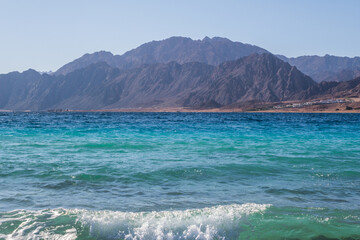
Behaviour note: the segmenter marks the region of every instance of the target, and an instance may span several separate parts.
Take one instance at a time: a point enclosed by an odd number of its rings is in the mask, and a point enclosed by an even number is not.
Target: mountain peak
[[[37,72],[37,71],[31,68],[28,69],[24,71],[23,72],[23,73],[30,72]]]
[[[214,37],[210,39],[213,41],[216,42],[233,42],[227,38],[219,37]]]
[[[99,51],[89,54],[91,53],[87,53],[82,56],[82,58],[110,58],[114,56],[111,52],[102,50],[100,51]]]
[[[206,36],[201,40],[204,41],[210,41],[212,39],[210,38],[207,36]]]
[[[59,69],[55,72],[55,75],[65,75],[69,73],[79,69],[84,68],[94,63],[101,62],[105,62],[110,65],[112,66],[114,61],[114,57],[115,57],[111,52],[105,51],[100,51],[90,54],[88,53],[83,55],[83,56],[65,65]]]
[[[40,75],[40,73],[33,69],[29,68],[29,69],[22,72],[22,74],[27,75]]]
[[[90,54],[86,54],[70,63],[65,65],[56,72],[57,75],[62,74],[64,75],[70,72],[96,62],[103,61],[107,62],[110,66],[122,69],[126,69],[137,68],[145,64],[167,63],[173,61],[177,62],[181,64],[191,62],[198,62],[213,65],[218,65],[225,61],[234,60],[255,53],[264,53],[268,51],[259,47],[232,41],[226,38],[216,37],[211,38],[207,37],[201,40],[193,40],[187,37],[174,36],[163,40],[150,42],[143,44],[137,48],[129,51],[122,55],[113,55],[112,53],[104,51],[97,52]]]

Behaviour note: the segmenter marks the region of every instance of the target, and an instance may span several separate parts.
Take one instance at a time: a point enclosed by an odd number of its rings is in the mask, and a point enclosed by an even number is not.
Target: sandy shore
[[[79,110],[64,110],[58,109],[46,111],[49,112],[167,112],[172,113],[179,112],[190,113],[194,112],[205,113],[220,113],[243,112],[260,112],[283,113],[360,113],[360,102],[356,101],[352,102],[343,103],[323,104],[315,105],[299,107],[293,107],[273,108],[280,103],[274,104],[269,103],[259,104],[259,103],[252,105],[244,105],[240,107],[231,107],[213,108],[201,109],[178,107],[166,107],[144,108],[132,108],[110,109]],[[1,110],[0,108],[0,112],[13,112],[10,110]],[[27,110],[25,110],[20,112],[31,112]]]
[[[157,109],[149,108],[142,109],[117,109],[101,110],[79,111],[70,111],[73,112],[140,112],[165,112],[174,113],[178,112],[187,113],[231,113],[240,112],[251,113],[262,112],[267,113],[265,112],[272,113],[360,113],[360,109],[345,110],[345,109],[340,110],[332,109],[319,109],[297,108],[271,109],[265,110],[246,110],[238,108],[226,109],[219,108],[207,109],[197,109],[175,108],[161,108]]]
[[[230,107],[199,109],[178,107],[166,108],[137,108],[115,109],[111,109],[91,110],[85,112],[184,112],[215,113],[248,112],[261,112],[284,113],[360,113],[360,102],[349,102],[347,103],[339,103],[327,104],[315,105],[300,107],[281,108],[276,109],[272,107],[276,105],[276,104],[273,105],[268,103],[264,104],[246,105],[247,106],[228,108]]]

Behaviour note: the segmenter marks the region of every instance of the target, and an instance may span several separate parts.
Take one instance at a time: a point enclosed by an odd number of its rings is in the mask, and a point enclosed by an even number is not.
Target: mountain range
[[[226,61],[234,60],[256,53],[268,53],[270,52],[257,46],[230,41],[229,39],[217,37],[211,38],[206,37],[201,40],[193,40],[189,38],[181,37],[173,37],[160,41],[153,41],[142,45],[135,49],[129,51],[122,55],[114,55],[110,52],[102,51],[91,54],[87,54],[63,66],[54,73],[57,75],[65,75],[77,69],[83,68],[91,64],[103,61],[113,67],[123,69],[127,69],[139,67],[145,64],[166,63],[173,61],[180,63],[197,62],[205,63],[211,65],[217,65]],[[326,81],[338,81],[338,82],[350,80],[360,76],[360,57],[351,58],[326,55],[324,57],[316,56],[302,56],[294,58],[290,58],[280,55],[275,55],[280,59],[289,63],[294,66],[317,82]]]
[[[250,101],[273,102],[292,100],[302,100],[333,96],[359,96],[360,82],[359,78],[349,81],[334,77],[342,74],[351,79],[357,77],[358,73],[359,58],[344,58],[328,56],[322,57],[314,56],[310,57],[288,58],[279,55],[275,56],[266,50],[256,46],[231,41],[224,38],[205,38],[201,40],[179,37],[174,37],[164,40],[147,43],[122,55],[116,55],[103,51],[85,55],[65,65],[53,74],[41,74],[33,70],[29,70],[22,73],[16,72],[0,75],[0,109],[25,110],[71,109],[78,110],[154,107],[174,107],[209,108],[227,106]],[[321,71],[326,72],[327,76],[333,76],[327,79],[336,81],[318,83],[312,79]]]
[[[284,56],[278,55],[276,56],[296,67],[301,71],[311,77],[317,82],[328,81],[326,82],[335,81],[340,82],[350,80],[360,76],[360,57],[349,58],[347,57],[341,57],[326,55],[324,57],[316,56],[302,56],[294,58],[288,58]]]
[[[176,62],[151,64],[136,68],[122,70],[110,66],[104,62],[92,64],[84,68],[76,70],[66,75],[57,75],[40,74],[32,69],[22,73],[12,73],[0,76],[0,82],[2,86],[0,90],[0,109],[39,110],[63,108],[88,110],[89,109],[133,108],[140,107],[219,107],[239,102],[253,100],[266,101],[279,101],[291,99],[293,95],[316,84],[311,78],[303,74],[294,67],[286,63],[269,53],[255,54],[232,61],[228,61],[216,66],[196,62],[180,64]]]
[[[185,63],[194,62],[206,63],[210,65],[217,65],[223,62],[240,58],[255,53],[267,53],[268,51],[259,47],[238,42],[233,42],[225,38],[215,37],[211,39],[206,37],[202,40],[193,40],[189,38],[179,37],[173,37],[160,41],[153,41],[142,45],[135,49],[129,51],[122,55],[114,55],[110,52],[102,51],[91,54],[87,54],[65,65],[55,72],[56,76],[61,74],[65,75],[73,71],[87,66],[90,64],[103,61],[113,67],[124,69],[136,68],[145,64],[166,63],[174,61],[181,64]]]

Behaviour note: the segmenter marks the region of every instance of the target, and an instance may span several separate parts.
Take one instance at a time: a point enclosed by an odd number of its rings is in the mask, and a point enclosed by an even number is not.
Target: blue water
[[[360,239],[360,114],[212,113],[0,113],[0,239],[332,239]]]

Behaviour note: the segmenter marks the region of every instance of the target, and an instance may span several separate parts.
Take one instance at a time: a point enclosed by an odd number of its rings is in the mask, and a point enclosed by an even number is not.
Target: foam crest
[[[238,204],[217,206],[200,209],[191,209],[182,211],[138,212],[140,213],[128,212],[113,212],[109,211],[87,212],[83,212],[80,221],[90,226],[91,235],[102,238],[105,229],[106,234],[112,233],[114,238],[137,239],[205,239],[222,238],[230,234],[236,234],[234,230],[239,228],[239,221],[244,217],[253,213],[264,211],[269,205],[264,205],[248,203],[249,204],[237,205]]]
[[[86,237],[90,237],[98,239],[124,239],[128,240],[151,239],[167,239],[171,240],[182,239],[197,239],[201,240],[216,239],[232,239],[239,235],[241,222],[250,214],[261,212],[265,211],[269,205],[265,204],[258,204],[249,203],[240,205],[236,204],[228,205],[223,205],[199,209],[190,209],[182,211],[163,211],[141,212],[99,211],[94,211],[75,209],[58,209],[38,211],[16,211],[0,215],[0,238],[9,239],[73,239]]]

